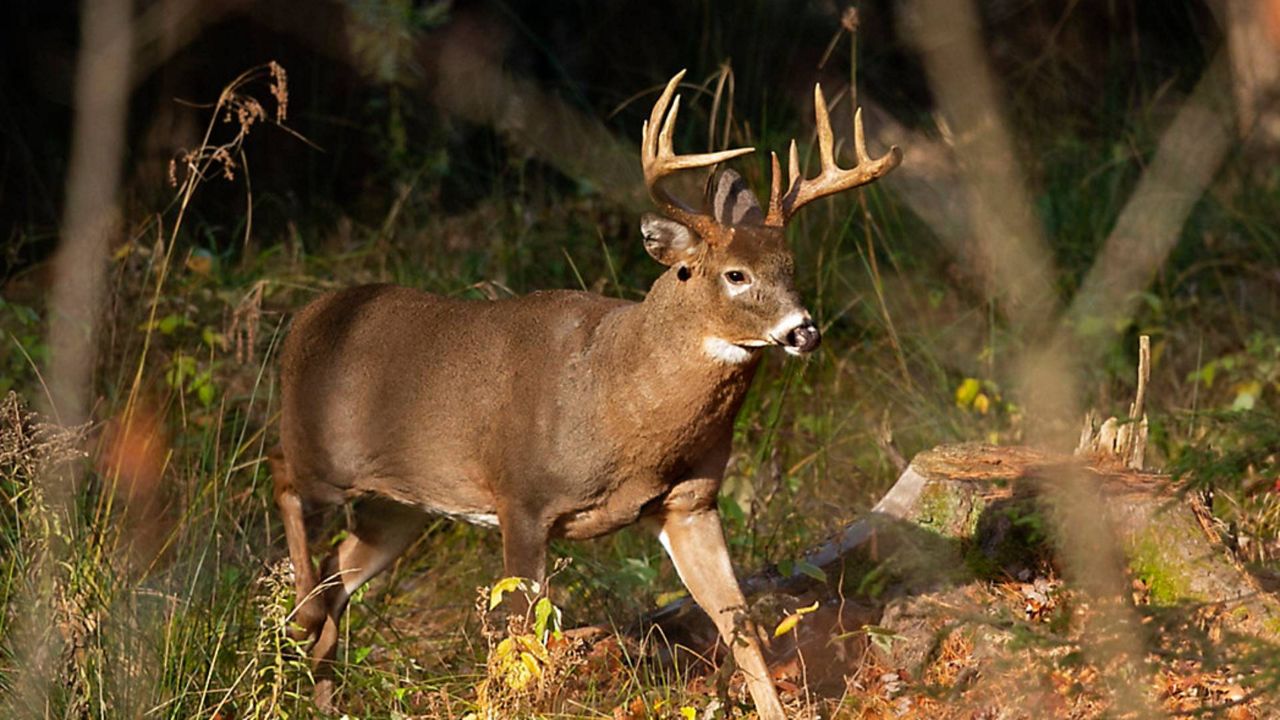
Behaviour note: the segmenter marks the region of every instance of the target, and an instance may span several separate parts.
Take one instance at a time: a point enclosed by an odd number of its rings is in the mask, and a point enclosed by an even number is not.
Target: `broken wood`
[[[1148,419],[1145,413],[1145,402],[1150,375],[1151,350],[1149,335],[1142,335],[1139,339],[1139,356],[1135,400],[1130,406],[1127,422],[1113,417],[1100,422],[1098,414],[1092,410],[1087,413],[1079,442],[1074,454],[1103,458],[1116,458],[1129,469],[1140,470],[1145,469],[1145,457],[1149,428]]]

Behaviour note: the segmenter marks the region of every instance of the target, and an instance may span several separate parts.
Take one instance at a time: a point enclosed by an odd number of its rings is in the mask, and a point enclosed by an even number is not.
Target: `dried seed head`
[[[276,122],[283,123],[287,117],[288,99],[288,90],[287,73],[283,67],[273,60],[268,65],[272,80],[270,91],[277,102],[276,115]]]
[[[854,6],[847,7],[841,17],[841,27],[848,32],[853,33],[857,31],[860,21],[858,9]]]

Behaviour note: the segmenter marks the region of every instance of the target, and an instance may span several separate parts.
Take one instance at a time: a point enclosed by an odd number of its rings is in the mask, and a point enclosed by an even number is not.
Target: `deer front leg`
[[[709,614],[724,640],[731,648],[737,665],[745,674],[748,688],[761,720],[784,720],[783,710],[756,637],[749,623],[737,623],[737,617],[745,608],[745,600],[733,570],[713,495],[709,507],[682,508],[679,503],[668,503],[660,520],[658,537],[670,556],[680,577],[696,602]]]
[[[503,545],[504,569],[505,575],[530,579],[541,586],[545,581],[548,534],[548,522],[537,513],[513,507],[499,507],[499,519]],[[505,603],[506,611],[511,615],[527,618],[530,605],[524,594],[519,592],[508,595]]]

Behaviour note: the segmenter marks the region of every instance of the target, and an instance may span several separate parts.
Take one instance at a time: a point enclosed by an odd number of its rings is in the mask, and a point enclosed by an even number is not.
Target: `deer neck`
[[[673,273],[666,273],[657,280],[644,301],[618,310],[603,322],[591,355],[592,375],[597,383],[595,390],[609,407],[600,409],[610,418],[609,425],[634,423],[637,432],[652,433],[670,432],[704,440],[717,433],[728,433],[757,368],[760,352],[715,343],[713,329],[704,321],[705,314],[683,290]]]

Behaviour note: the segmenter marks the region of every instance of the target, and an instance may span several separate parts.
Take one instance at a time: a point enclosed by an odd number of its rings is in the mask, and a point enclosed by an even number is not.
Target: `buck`
[[[720,171],[700,212],[663,189],[661,180],[682,169],[707,168],[754,151],[750,148],[682,156],[672,150],[682,72],[668,82],[643,129],[641,160],[646,187],[662,215],[646,214],[640,222],[645,249],[667,268],[639,303],[578,291],[546,291],[499,301],[466,301],[388,285],[368,285],[325,294],[298,313],[282,353],[281,449],[271,457],[275,491],[296,579],[298,625],[311,639],[318,705],[330,708],[340,619],[353,592],[392,563],[419,535],[432,513],[500,529],[506,575],[543,580],[549,538],[588,539],[640,522],[655,532],[695,601],[710,615],[743,673],[760,717],[775,720],[784,716],[754,629],[742,617],[745,605],[722,533],[716,498],[730,454],[733,423],[766,346],[779,346],[794,356],[815,350],[821,335],[793,285],[793,259],[784,230],[796,211],[816,199],[874,181],[897,166],[902,156],[895,146],[877,160],[867,155],[859,110],[854,119],[856,167],[838,168],[826,103],[819,86],[814,93],[821,174],[803,179],[793,139],[786,191],[775,153],[767,214],[737,172]],[[308,551],[306,522],[314,509],[353,502],[351,531],[316,571]]]

